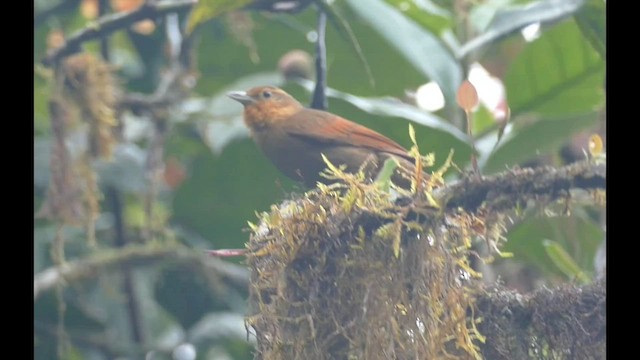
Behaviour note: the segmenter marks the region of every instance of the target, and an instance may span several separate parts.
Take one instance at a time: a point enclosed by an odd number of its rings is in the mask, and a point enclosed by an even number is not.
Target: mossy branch
[[[550,349],[571,349],[571,358],[580,359],[597,359],[606,358],[606,282],[601,279],[591,284],[579,287],[571,285],[550,289],[544,288],[529,294],[522,294],[496,286],[479,295],[476,300],[476,316],[483,319],[478,328],[487,339],[481,346],[483,356],[487,359],[493,359],[560,358],[568,358],[566,354],[555,353]],[[547,353],[546,357],[541,354]]]
[[[178,244],[173,245],[165,243],[151,242],[144,245],[131,245],[118,249],[101,250],[94,255],[87,258],[67,263],[49,268],[35,275],[34,280],[34,300],[44,292],[50,290],[60,283],[67,282],[76,282],[96,276],[104,271],[120,271],[127,266],[148,266],[163,260],[168,260],[185,263],[200,263],[209,270],[220,274],[231,281],[246,286],[249,280],[249,273],[244,267],[216,259]]]
[[[571,190],[578,190],[593,191],[606,189],[606,164],[589,162],[585,161],[558,168],[550,167],[515,169],[496,175],[482,178],[468,177],[457,183],[446,187],[439,192],[438,197],[444,200],[444,207],[450,210],[462,207],[467,213],[473,213],[482,205],[488,208],[498,211],[514,207],[514,205],[525,203],[529,200],[537,200],[542,197],[547,201],[554,201],[569,196]]]
[[[44,66],[51,66],[64,57],[79,51],[83,42],[99,39],[105,37],[118,30],[123,29],[141,20],[152,19],[162,15],[187,9],[196,4],[198,0],[165,0],[163,1],[145,1],[143,5],[132,11],[106,15],[89,24],[89,25],[70,36],[66,41],[64,45],[50,52],[43,60]]]
[[[521,295],[496,287],[488,292],[477,279],[481,275],[470,265],[470,258],[479,256],[472,248],[474,241],[486,241],[492,254],[499,253],[506,229],[505,216],[528,206],[545,208],[576,201],[582,189],[594,204],[605,204],[606,165],[593,160],[559,168],[515,169],[494,176],[465,178],[456,183],[425,191],[437,201],[437,207],[423,199],[422,192],[404,193],[397,199],[355,176],[329,165],[329,175],[342,181],[334,186],[321,186],[264,214],[249,242],[247,261],[251,270],[250,313],[246,322],[257,338],[257,359],[296,359],[363,358],[368,359],[457,358],[461,359],[556,358],[596,358],[606,350],[604,306],[606,296],[603,282],[582,288],[571,287],[540,291],[531,295]]]

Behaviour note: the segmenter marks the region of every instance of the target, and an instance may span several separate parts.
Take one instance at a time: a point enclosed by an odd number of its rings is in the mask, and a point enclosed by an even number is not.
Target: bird
[[[308,188],[314,188],[318,182],[326,184],[334,182],[319,175],[327,167],[322,154],[335,166],[345,165],[345,172],[356,173],[362,168],[369,180],[374,179],[387,159],[394,159],[399,165],[391,179],[396,185],[408,189],[411,183],[410,178],[413,173],[415,161],[405,148],[387,137],[369,128],[329,112],[304,107],[301,103],[282,89],[271,86],[258,86],[245,91],[230,92],[226,95],[244,106],[243,116],[252,138],[260,149],[282,173],[294,180],[301,182]]]

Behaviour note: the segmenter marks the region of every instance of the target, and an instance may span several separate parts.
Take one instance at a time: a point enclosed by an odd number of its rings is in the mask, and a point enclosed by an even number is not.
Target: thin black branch
[[[195,78],[182,63],[177,66],[172,66],[169,70],[162,78],[160,83],[153,94],[129,93],[125,95],[120,99],[119,104],[120,109],[127,109],[136,114],[149,113],[155,117],[158,112],[162,113],[166,108],[175,104],[182,100],[196,84]],[[186,57],[180,55],[181,60]]]
[[[95,277],[107,271],[115,270],[120,272],[126,266],[142,266],[151,265],[159,261],[168,259],[175,261],[193,264],[199,263],[208,271],[218,273],[221,277],[241,286],[248,286],[249,280],[248,271],[245,267],[210,257],[204,253],[200,253],[178,244],[173,245],[169,244],[152,242],[144,245],[132,245],[119,249],[104,250],[92,257],[76,261],[66,262],[62,265],[49,268],[35,275],[34,280],[34,300],[43,293],[52,289],[59,284],[76,282]]]
[[[196,4],[198,0],[165,0],[156,2],[146,2],[140,7],[134,11],[106,15],[100,18],[93,23],[77,32],[68,38],[65,45],[50,52],[43,60],[44,66],[51,66],[64,57],[74,53],[80,50],[80,46],[85,42],[105,37],[118,30],[126,28],[136,22],[147,19],[153,19],[162,15],[187,9]]]
[[[145,341],[143,321],[133,276],[133,270],[128,266],[123,266],[123,290],[127,297],[126,303],[128,315],[132,330],[133,342],[137,344],[144,344]],[[124,248],[128,243],[125,229],[123,211],[123,206],[120,191],[110,186],[107,190],[107,196],[111,204],[112,211],[114,218],[114,223],[115,233],[114,244],[116,248]]]
[[[100,44],[101,54],[104,60],[109,61],[110,59],[110,54],[108,37],[101,37],[100,40]],[[98,15],[101,17],[105,15],[108,11],[109,5],[107,0],[98,0]]]
[[[325,42],[326,26],[326,22],[327,16],[324,10],[319,8],[318,11],[318,22],[316,48],[316,56],[315,60],[316,64],[316,83],[311,104],[311,108],[323,110],[327,109],[326,82],[327,71],[326,62],[326,46]]]

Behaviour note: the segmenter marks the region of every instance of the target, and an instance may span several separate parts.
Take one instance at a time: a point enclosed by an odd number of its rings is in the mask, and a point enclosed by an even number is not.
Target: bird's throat
[[[302,106],[298,104],[294,104],[282,106],[267,106],[271,104],[256,104],[251,106],[247,106],[244,111],[244,117],[245,123],[251,130],[258,131],[271,127],[275,127],[283,123],[302,109]]]

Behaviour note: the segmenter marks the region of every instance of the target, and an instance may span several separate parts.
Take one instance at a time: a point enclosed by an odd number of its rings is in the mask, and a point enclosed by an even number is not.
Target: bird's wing
[[[295,126],[291,126],[287,128],[287,132],[292,136],[319,143],[330,144],[338,144],[347,146],[362,147],[368,148],[392,154],[406,159],[412,162],[415,161],[408,154],[406,149],[394,141],[381,134],[363,126],[333,114],[322,111],[310,109],[305,109],[304,114],[299,120],[295,122]]]

